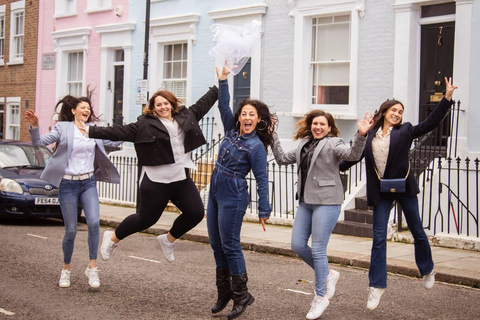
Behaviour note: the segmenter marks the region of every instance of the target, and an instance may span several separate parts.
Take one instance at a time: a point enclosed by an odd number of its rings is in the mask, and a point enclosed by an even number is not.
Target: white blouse
[[[185,168],[197,169],[191,158],[191,152],[185,153],[184,141],[185,137],[184,131],[174,119],[170,120],[163,118],[159,118],[167,129],[170,137],[170,144],[171,144],[175,163],[153,166],[143,166],[140,179],[142,182],[145,172],[151,181],[159,183],[170,183],[186,179]]]

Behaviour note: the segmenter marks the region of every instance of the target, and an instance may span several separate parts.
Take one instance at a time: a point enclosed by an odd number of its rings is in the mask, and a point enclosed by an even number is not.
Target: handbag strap
[[[374,160],[374,169],[379,180],[381,180],[381,179],[378,172],[375,162]],[[408,161],[408,166],[409,164],[407,173],[405,177],[406,180],[408,176],[410,171],[410,161]]]

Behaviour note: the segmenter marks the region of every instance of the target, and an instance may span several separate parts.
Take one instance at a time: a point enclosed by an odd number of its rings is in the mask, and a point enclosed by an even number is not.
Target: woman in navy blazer
[[[458,87],[451,85],[451,79],[445,78],[446,88],[445,96],[426,119],[415,126],[408,122],[402,124],[403,104],[395,100],[386,100],[375,114],[373,127],[368,133],[367,141],[362,158],[365,157],[367,178],[367,199],[368,205],[373,207],[373,239],[369,272],[369,292],[367,308],[371,310],[375,309],[378,305],[387,283],[386,242],[388,221],[393,201],[396,200],[401,206],[410,230],[414,238],[415,256],[416,263],[423,277],[425,288],[430,289],[434,283],[433,261],[429,242],[420,219],[417,196],[419,189],[415,178],[409,170],[409,151],[413,140],[433,130],[438,126],[449,110],[453,102],[451,100],[454,90]],[[387,179],[403,178],[407,175],[406,184],[406,191],[402,193],[381,193],[379,177]],[[356,162],[345,162],[340,163],[340,170],[345,171]]]
[[[51,132],[41,136],[38,127],[38,119],[33,110],[26,111],[25,117],[30,123],[30,134],[32,143],[36,146],[47,146],[55,143],[55,152],[41,175],[42,179],[54,185],[59,187],[59,200],[65,227],[65,232],[62,244],[64,259],[64,264],[59,282],[59,287],[70,287],[71,261],[77,229],[78,204],[81,202],[88,226],[89,264],[85,272],[91,287],[98,288],[100,284],[96,264],[99,242],[99,205],[96,181],[102,181],[120,183],[120,176],[117,170],[107,157],[104,146],[117,146],[123,143],[90,139],[85,136],[85,124],[97,119],[94,115],[89,97],[78,98],[67,95],[56,104],[55,111],[60,105],[59,121]]]

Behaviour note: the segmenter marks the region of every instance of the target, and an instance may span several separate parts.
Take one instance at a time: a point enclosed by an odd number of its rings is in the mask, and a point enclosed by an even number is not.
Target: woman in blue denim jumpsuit
[[[248,280],[246,270],[245,262],[240,241],[240,233],[243,219],[249,200],[246,175],[252,170],[257,182],[257,190],[259,197],[259,222],[264,226],[265,221],[269,218],[271,210],[268,197],[267,157],[266,148],[271,145],[274,126],[272,122],[272,117],[266,105],[262,101],[246,99],[240,105],[234,117],[229,105],[230,98],[228,90],[228,83],[224,74],[220,75],[217,69],[219,80],[218,104],[225,133],[225,137],[220,145],[218,157],[212,174],[207,212],[207,223],[210,241],[216,264],[216,282],[218,293],[218,299],[212,308],[212,313],[217,313],[224,309],[230,300],[234,299],[234,306],[227,319],[235,319],[245,311],[246,307],[254,302],[254,298],[248,291],[246,284]]]

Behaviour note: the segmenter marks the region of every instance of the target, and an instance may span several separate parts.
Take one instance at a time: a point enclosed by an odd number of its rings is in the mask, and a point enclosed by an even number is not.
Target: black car
[[[39,178],[45,167],[51,159],[52,153],[48,148],[42,147],[34,147],[31,143],[27,142],[8,140],[0,140],[0,216],[7,217],[62,217],[58,196],[58,188]]]

